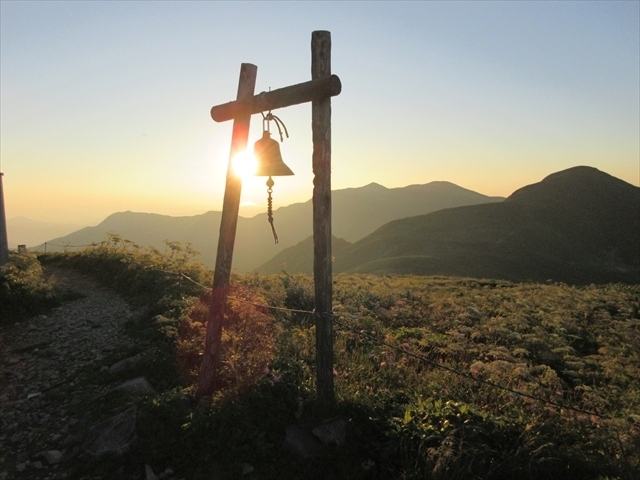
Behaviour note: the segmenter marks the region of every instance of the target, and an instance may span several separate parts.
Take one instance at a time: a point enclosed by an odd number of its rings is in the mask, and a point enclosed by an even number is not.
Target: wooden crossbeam
[[[336,96],[341,93],[341,81],[337,75],[330,76],[313,80],[306,82],[255,95],[251,99],[234,101],[212,107],[211,114],[214,121],[219,122],[228,121],[247,114],[251,115],[258,113],[323,99],[329,97]]]

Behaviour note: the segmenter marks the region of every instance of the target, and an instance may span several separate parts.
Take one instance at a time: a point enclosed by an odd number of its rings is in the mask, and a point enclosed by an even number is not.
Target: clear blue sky
[[[390,188],[444,179],[484,194],[505,196],[556,171],[578,165],[590,165],[635,185],[640,183],[640,1],[507,2],[169,2],[37,2],[1,0],[1,156],[7,217],[24,216],[39,220],[95,225],[112,212],[128,210],[186,216],[221,209],[231,133],[231,123],[217,124],[208,116],[211,106],[235,99],[241,62],[258,65],[257,93],[310,80],[310,40],[312,30],[329,30],[332,35],[332,71],[342,79],[342,95],[333,98],[333,188],[358,187],[375,181]],[[297,176],[276,178],[275,207],[310,199],[312,191],[311,154],[311,107],[307,104],[276,111],[292,135],[282,146],[283,157]],[[263,177],[244,181],[243,203],[263,206],[266,196]],[[260,137],[261,125],[258,115],[252,124],[250,142]]]

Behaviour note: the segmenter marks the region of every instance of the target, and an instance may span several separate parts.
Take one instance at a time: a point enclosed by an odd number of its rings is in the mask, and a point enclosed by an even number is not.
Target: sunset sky
[[[35,2],[2,0],[0,16],[1,158],[7,219],[22,216],[41,221],[95,225],[111,213],[128,210],[173,215],[192,215],[221,209],[231,136],[231,123],[215,123],[210,116],[210,107],[235,99],[241,62],[258,65],[256,93],[310,80],[310,32],[327,29],[332,35],[332,71],[342,79],[342,93],[332,99],[332,188],[360,187],[374,181],[390,188],[445,180],[487,195],[506,196],[559,170],[579,165],[590,165],[637,186],[640,181],[640,1],[507,2],[169,2]],[[311,145],[311,105],[307,104],[274,111],[287,125],[290,136],[281,146],[284,159],[296,176],[276,178],[274,207],[308,200],[312,196]],[[265,178],[244,181],[242,203],[266,208]],[[252,121],[250,145],[261,136],[261,118],[257,114]],[[244,206],[240,213],[249,216],[259,211]]]

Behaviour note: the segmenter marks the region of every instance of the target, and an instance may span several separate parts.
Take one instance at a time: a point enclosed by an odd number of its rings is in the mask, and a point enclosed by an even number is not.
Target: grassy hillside
[[[143,462],[162,472],[168,465],[186,479],[237,478],[244,470],[245,478],[464,479],[636,479],[640,462],[640,285],[573,286],[443,277],[339,275],[334,280],[336,406],[327,411],[315,401],[315,329],[312,315],[301,312],[313,310],[313,284],[308,276],[234,276],[223,338],[223,389],[211,399],[197,401],[192,397],[203,344],[207,299],[191,296],[200,286],[174,275],[181,270],[200,283],[210,282],[199,267],[190,265],[190,254],[174,245],[173,258],[141,251],[127,245],[117,244],[55,259],[95,273],[139,302],[144,299],[145,285],[154,310],[166,309],[164,320],[140,320],[139,330],[163,342],[167,357],[156,361],[174,363],[176,368],[155,369],[151,375],[180,371],[180,379],[171,377],[164,391],[140,401],[139,444],[131,454],[115,462],[86,465],[85,474],[104,468],[115,478],[131,478]],[[338,414],[348,422],[346,445],[324,447],[322,456],[301,461],[283,448],[285,428],[293,423],[308,429]]]
[[[254,272],[264,274],[276,274],[284,272],[300,273],[309,275],[313,275],[313,237],[311,236],[294,246],[287,248],[267,262],[254,269]],[[339,255],[351,244],[343,239],[332,236],[332,252],[333,256]]]

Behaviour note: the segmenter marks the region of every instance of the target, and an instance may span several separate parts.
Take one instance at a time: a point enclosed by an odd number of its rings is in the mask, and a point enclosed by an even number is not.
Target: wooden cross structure
[[[214,106],[211,110],[212,119],[217,122],[233,120],[231,149],[227,174],[211,300],[203,356],[198,385],[199,396],[212,394],[219,385],[219,379],[222,325],[228,293],[242,182],[232,171],[232,160],[236,154],[246,149],[251,115],[312,101],[312,133],[313,145],[312,164],[314,176],[313,203],[314,275],[316,333],[317,395],[320,402],[326,404],[334,403],[333,376],[332,274],[331,233],[331,97],[341,93],[341,80],[331,73],[331,39],[329,31],[313,31],[311,40],[312,60],[311,64],[312,80],[307,82],[254,95],[257,67],[247,63],[241,64],[240,76],[236,101]]]

